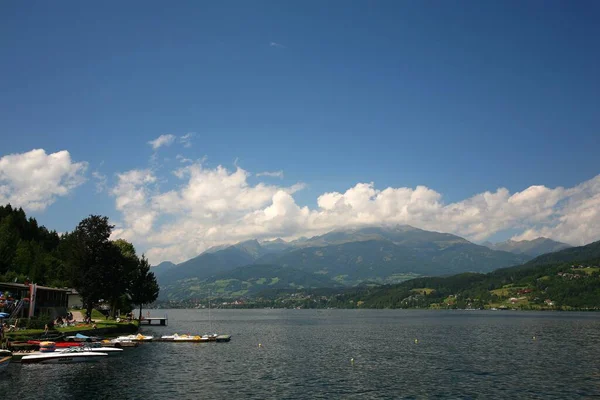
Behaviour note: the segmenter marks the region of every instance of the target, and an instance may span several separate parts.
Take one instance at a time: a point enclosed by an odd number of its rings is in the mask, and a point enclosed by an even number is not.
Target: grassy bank
[[[88,324],[78,323],[74,326],[60,327],[56,327],[48,333],[48,336],[56,336],[61,334],[68,335],[74,335],[78,333],[90,336],[108,336],[113,335],[134,333],[138,331],[140,323],[136,320],[129,322],[117,322],[116,320],[108,319],[101,313],[96,310],[92,310],[92,324]],[[18,341],[33,337],[39,337],[44,334],[44,329],[21,329],[14,332],[5,332],[5,337],[10,340]],[[73,311],[81,311],[79,310],[70,310]]]

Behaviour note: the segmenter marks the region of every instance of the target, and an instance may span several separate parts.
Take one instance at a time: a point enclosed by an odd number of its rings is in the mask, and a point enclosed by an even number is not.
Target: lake
[[[19,399],[131,399],[144,398],[179,399],[220,398],[279,399],[316,399],[525,398],[562,399],[600,396],[600,314],[590,313],[493,311],[346,310],[212,310],[210,321],[208,310],[151,310],[151,316],[161,316],[168,312],[168,327],[143,327],[143,333],[156,335],[209,333],[211,324],[213,332],[233,335],[230,343],[148,343],[97,363],[62,365],[31,365],[11,364],[0,380],[0,393]]]

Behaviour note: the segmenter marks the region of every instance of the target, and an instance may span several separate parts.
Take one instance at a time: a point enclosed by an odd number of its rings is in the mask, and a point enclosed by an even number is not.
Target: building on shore
[[[40,286],[36,284],[24,284],[18,283],[0,282],[0,311],[5,312],[16,318],[29,318],[43,314],[55,318],[60,315],[66,315],[69,302],[69,295],[70,290]]]

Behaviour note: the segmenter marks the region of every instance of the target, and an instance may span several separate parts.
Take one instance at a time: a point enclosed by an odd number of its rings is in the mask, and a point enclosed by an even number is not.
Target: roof
[[[8,282],[0,282],[0,287],[8,287],[18,289],[29,289],[29,285],[22,284],[18,283]],[[69,290],[70,289],[46,287],[38,285],[36,290],[46,290],[53,291],[68,292]]]

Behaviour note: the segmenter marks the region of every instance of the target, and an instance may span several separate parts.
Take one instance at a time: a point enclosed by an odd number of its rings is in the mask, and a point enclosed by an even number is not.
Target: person
[[[48,324],[45,324],[44,331],[44,336],[47,336],[49,331],[49,329]]]

